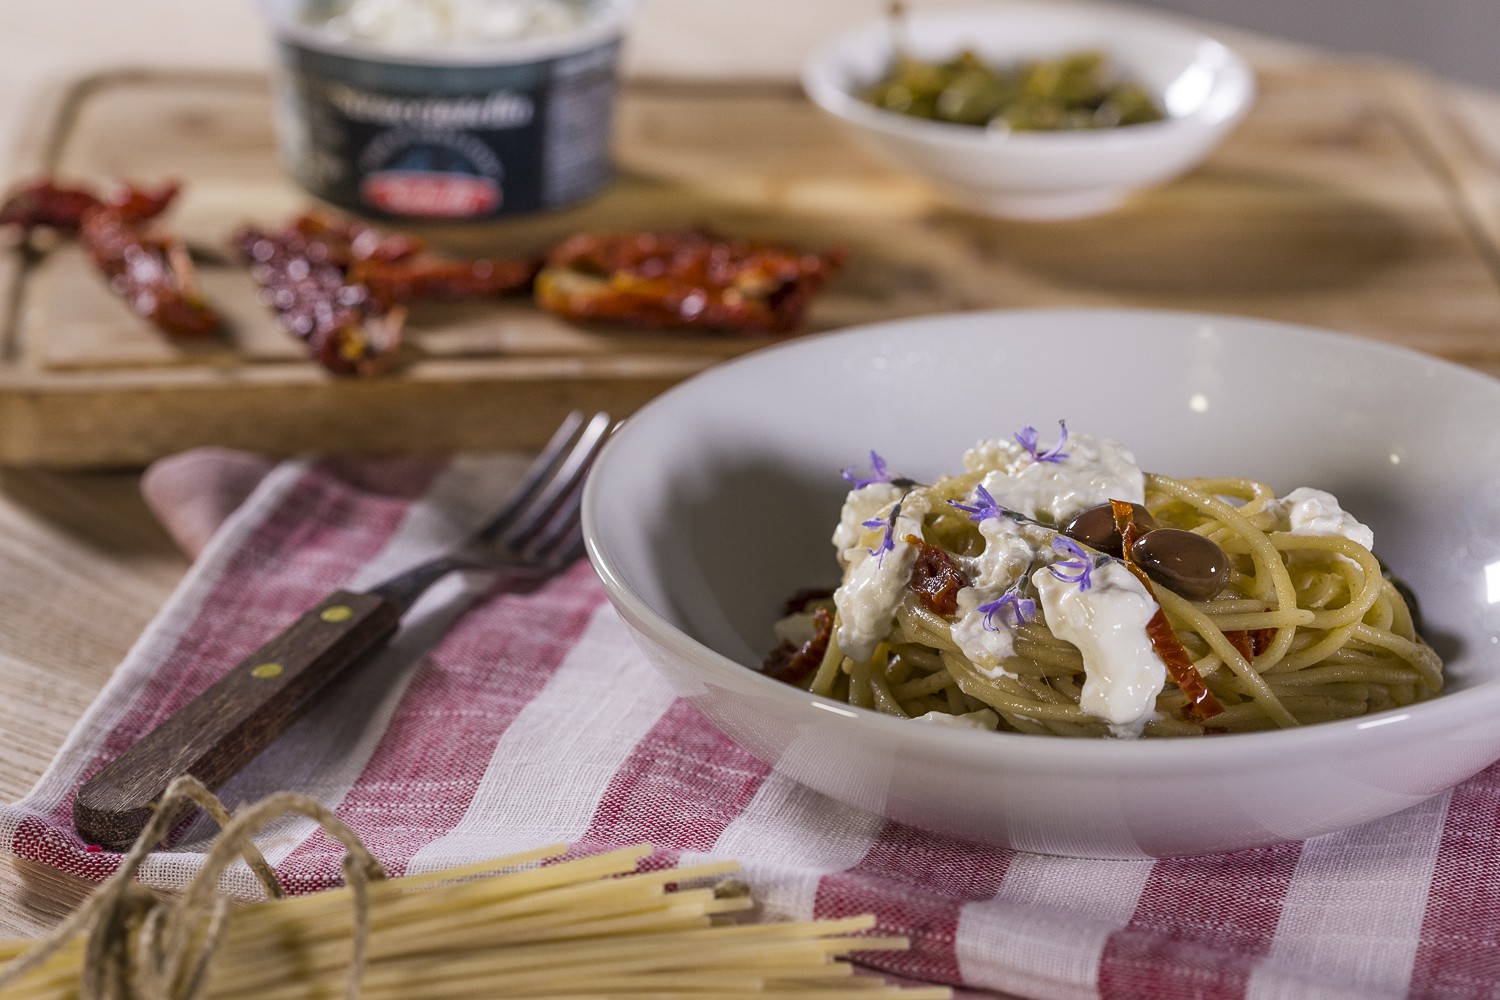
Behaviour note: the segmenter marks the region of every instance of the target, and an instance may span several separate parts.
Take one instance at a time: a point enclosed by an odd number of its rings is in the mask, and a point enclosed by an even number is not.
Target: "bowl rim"
[[[1205,47],[1219,59],[1210,96],[1233,87],[1240,98],[1228,109],[1210,118],[1208,97],[1189,114],[1170,116],[1156,122],[1099,130],[1007,131],[917,118],[873,107],[834,80],[833,67],[843,64],[845,55],[885,29],[885,19],[869,19],[845,29],[813,49],[803,61],[800,78],[803,91],[822,110],[846,122],[896,137],[970,151],[1051,150],[1093,146],[1118,147],[1179,140],[1183,133],[1225,130],[1248,114],[1256,95],[1255,75],[1247,60],[1223,41],[1175,20],[1145,12],[1108,8],[1094,9],[1026,0],[1005,0],[994,5],[907,11],[907,19],[932,23],[959,22],[977,18],[987,22],[1001,22],[1030,10],[1043,10],[1050,16],[1078,17],[1094,22],[1104,21],[1173,34],[1201,49]]]
[[[929,725],[912,728],[911,722],[816,695],[774,679],[707,646],[670,623],[631,588],[601,534],[598,520],[611,471],[644,418],[670,412],[677,400],[704,391],[737,370],[767,364],[767,359],[798,352],[810,345],[903,333],[927,324],[1004,317],[1049,321],[1088,319],[1097,322],[1123,314],[1142,319],[1275,329],[1283,334],[1431,367],[1500,394],[1500,380],[1448,360],[1398,345],[1306,325],[1255,317],[1183,310],[1100,307],[1067,307],[943,313],[883,321],[808,335],[762,348],[714,366],[666,390],[624,421],[600,455],[584,488],[582,522],[586,550],[610,600],[631,626],[730,685],[786,705],[787,709],[845,731],[852,726],[892,739],[921,742],[945,755],[1053,770],[1079,767],[1164,769],[1178,767],[1189,753],[1195,770],[1242,771],[1247,759],[1280,761],[1314,752],[1352,757],[1376,744],[1403,743],[1493,714],[1500,701],[1500,677],[1402,708],[1291,729],[1225,734],[1208,739],[1070,739]]]

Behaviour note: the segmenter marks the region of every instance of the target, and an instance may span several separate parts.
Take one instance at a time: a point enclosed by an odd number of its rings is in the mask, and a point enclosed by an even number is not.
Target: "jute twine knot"
[[[310,817],[347,849],[342,868],[354,902],[353,949],[346,997],[357,1000],[365,965],[369,931],[369,882],[385,878],[385,870],[349,827],[315,799],[296,793],[277,793],[230,815],[218,798],[197,779],[187,775],[173,780],[150,821],[113,875],[48,937],[0,972],[0,990],[42,964],[78,935],[87,935],[80,994],[81,1000],[194,1000],[201,995],[214,954],[221,943],[232,903],[216,889],[224,869],[242,857],[272,899],[286,895],[276,876],[252,839],[270,821],[290,813]],[[197,874],[179,896],[162,899],[135,880],[139,866],[174,826],[181,808],[196,803],[213,817],[222,829]]]

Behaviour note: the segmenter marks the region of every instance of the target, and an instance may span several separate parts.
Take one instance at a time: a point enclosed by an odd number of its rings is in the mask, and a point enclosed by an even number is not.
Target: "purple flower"
[[[890,483],[894,478],[889,472],[885,461],[877,452],[871,450],[870,455],[872,474],[868,477],[861,477],[857,475],[854,467],[849,467],[843,470],[841,475],[857,489],[876,483]]]
[[[1002,516],[1004,511],[982,484],[976,487],[977,504],[973,506],[963,504],[955,500],[947,501],[951,506],[969,513],[972,521],[981,522],[989,518]]]
[[[995,616],[1003,609],[1008,607],[1013,617],[1014,623],[1017,627],[1033,620],[1036,615],[1036,601],[1021,596],[1018,583],[997,600],[978,606],[978,610],[984,613],[984,628],[990,631],[999,631],[994,621]]]
[[[884,518],[874,518],[861,522],[864,527],[874,529],[884,526],[885,530],[879,547],[867,550],[870,555],[877,558],[877,566],[883,566],[883,557],[885,553],[894,549],[893,533],[896,521],[900,514],[902,504],[898,502],[893,507],[889,515]]]
[[[1078,584],[1080,590],[1087,590],[1092,586],[1091,575],[1094,565],[1094,559],[1071,538],[1060,534],[1053,538],[1052,546],[1054,550],[1066,554],[1070,557],[1047,567],[1049,571],[1055,578],[1063,581]]]
[[[1049,450],[1039,454],[1038,445],[1038,433],[1034,427],[1027,425],[1014,435],[1015,439],[1036,462],[1059,463],[1068,458],[1068,454],[1062,451],[1068,437],[1065,421],[1060,420],[1061,436],[1058,442]]]

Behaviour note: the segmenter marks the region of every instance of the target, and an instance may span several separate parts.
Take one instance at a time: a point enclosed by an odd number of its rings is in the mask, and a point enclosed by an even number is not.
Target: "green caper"
[[[1138,84],[1113,80],[1104,54],[1088,50],[1007,68],[990,65],[974,51],[965,49],[946,61],[923,61],[905,55],[898,57],[885,78],[864,90],[862,97],[879,108],[915,117],[960,124],[1024,131],[1111,128],[1160,120],[1164,115],[1151,95]]]

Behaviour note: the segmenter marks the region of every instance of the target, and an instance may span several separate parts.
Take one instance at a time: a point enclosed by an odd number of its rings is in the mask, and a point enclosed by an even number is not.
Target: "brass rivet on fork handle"
[[[147,823],[170,780],[187,773],[216,790],[279,736],[336,676],[387,643],[398,627],[402,616],[432,583],[456,570],[506,570],[532,580],[566,569],[581,553],[577,517],[583,479],[614,425],[605,413],[588,419],[576,411],[560,426],[500,511],[462,547],[406,571],[365,592],[338,591],[309,611],[80,786],[74,805],[74,825],[85,840],[112,849],[127,849]]]

